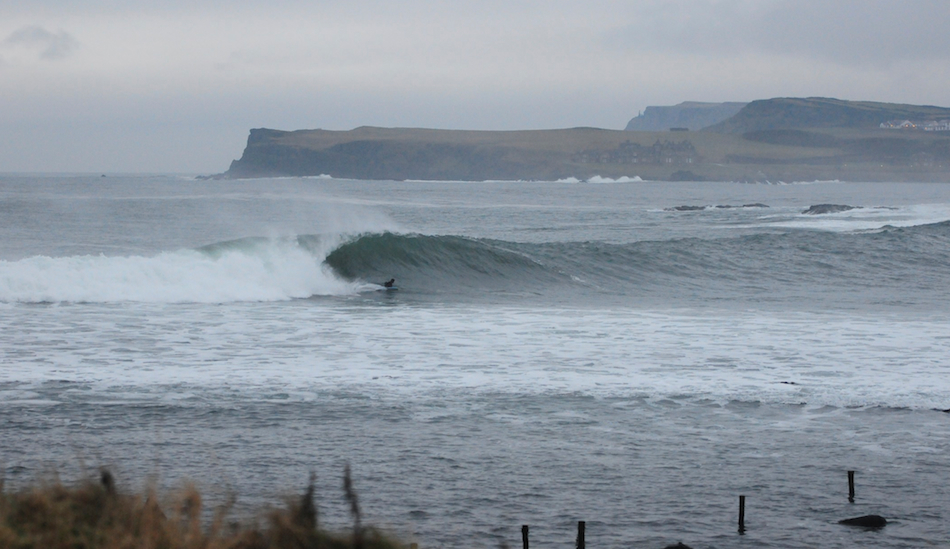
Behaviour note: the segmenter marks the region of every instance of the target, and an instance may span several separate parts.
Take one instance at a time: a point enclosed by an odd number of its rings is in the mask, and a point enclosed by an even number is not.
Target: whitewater
[[[863,184],[832,181],[777,185],[649,182],[637,178],[483,183],[358,181],[321,178],[204,181],[172,176],[0,176],[0,465],[7,486],[22,486],[51,471],[72,479],[108,465],[130,489],[150,479],[166,487],[193,478],[213,502],[238,496],[237,512],[250,512],[300,489],[311,471],[317,472],[321,518],[333,528],[349,524],[338,486],[344,464],[351,464],[368,520],[424,547],[516,545],[522,524],[531,524],[532,543],[571,545],[577,520],[586,520],[589,546],[658,547],[681,540],[694,547],[909,547],[949,545],[950,449],[950,279],[950,187],[938,184]],[[839,519],[872,513],[887,517],[888,527],[870,532],[837,525]],[[735,532],[739,494],[748,496],[745,535]],[[857,470],[858,498],[847,502],[847,470]],[[381,293],[379,284],[393,276],[400,290]],[[803,213],[821,204],[835,205],[826,214]]]

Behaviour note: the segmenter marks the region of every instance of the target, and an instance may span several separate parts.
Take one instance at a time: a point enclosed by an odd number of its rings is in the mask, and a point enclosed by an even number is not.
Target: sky
[[[690,101],[735,101],[804,96],[950,106],[950,0],[546,0],[540,1],[496,0],[1,0],[0,5],[0,172],[221,173],[242,153],[250,128],[345,130],[365,126],[495,130],[560,128],[585,126],[619,129],[646,107]]]

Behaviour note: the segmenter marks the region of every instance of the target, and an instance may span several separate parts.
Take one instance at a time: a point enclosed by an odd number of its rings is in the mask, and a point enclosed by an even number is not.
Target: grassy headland
[[[950,131],[932,132],[879,128],[880,123],[904,116],[921,120],[950,119],[950,109],[819,99],[777,99],[750,103],[732,118],[700,131],[639,132],[585,128],[521,131],[469,131],[363,127],[348,131],[310,130],[287,131],[252,129],[243,156],[232,163],[226,177],[311,176],[327,174],[337,178],[455,180],[551,180],[575,178],[636,176],[653,180],[811,181],[833,179],[871,181],[950,181]]]

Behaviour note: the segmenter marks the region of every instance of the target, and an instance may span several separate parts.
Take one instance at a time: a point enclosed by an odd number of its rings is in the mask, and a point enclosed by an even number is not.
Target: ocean
[[[573,547],[578,520],[586,522],[587,548],[658,548],[681,541],[695,547],[950,547],[950,413],[950,319],[950,185],[823,182],[768,184],[621,181],[491,182],[353,181],[322,177],[216,181],[173,176],[0,176],[0,468],[8,491],[54,473],[67,480],[94,476],[101,465],[111,469],[124,490],[194,481],[212,506],[236,497],[235,514],[254,513],[304,489],[310,472],[316,472],[320,522],[334,530],[350,526],[341,486],[344,466],[350,464],[366,522],[427,548],[520,546],[522,525],[530,525],[531,547]],[[842,526],[837,520],[876,513],[890,521],[879,531]],[[738,496],[746,496],[745,533],[737,532]],[[855,471],[856,499],[849,503],[847,471]],[[381,292],[379,284],[392,277],[399,290]]]

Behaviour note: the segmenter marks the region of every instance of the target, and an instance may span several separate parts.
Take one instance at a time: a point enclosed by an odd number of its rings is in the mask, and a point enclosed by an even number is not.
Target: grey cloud
[[[950,34],[944,31],[950,24],[950,3],[945,0],[917,0],[910,2],[894,2],[890,0],[770,0],[761,1],[735,0],[703,1],[667,0],[663,2],[645,2],[627,13],[629,22],[612,35],[612,40],[640,50],[656,49],[694,53],[727,54],[761,53],[799,55],[846,65],[863,64],[886,66],[906,61],[923,61],[950,58]]]
[[[57,33],[53,33],[40,26],[25,26],[11,33],[4,42],[12,46],[21,46],[38,50],[40,58],[52,60],[64,58],[78,47],[78,41],[68,33],[62,30]]]

